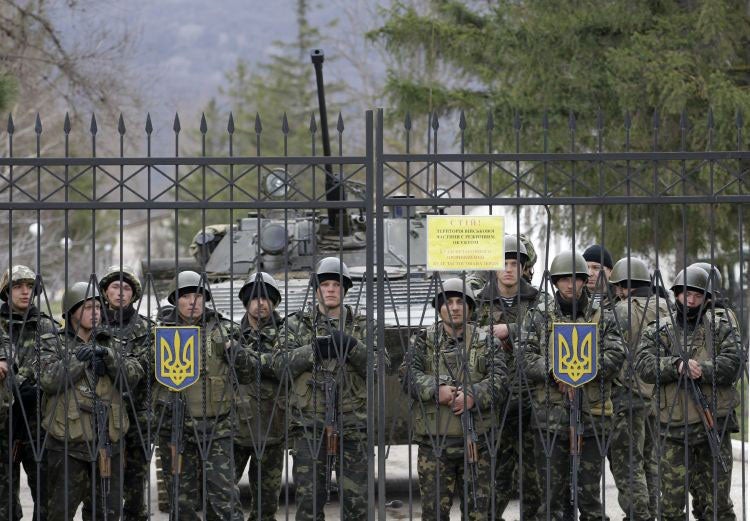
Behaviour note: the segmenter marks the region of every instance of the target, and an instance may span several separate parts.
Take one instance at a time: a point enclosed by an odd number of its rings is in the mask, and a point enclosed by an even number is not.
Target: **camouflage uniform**
[[[8,390],[8,386],[10,379],[7,375],[5,379],[0,379],[0,515],[3,519],[18,519],[17,511],[14,505],[14,518],[10,516],[11,509],[8,500],[10,493],[9,487],[10,483],[10,473],[7,471],[12,467],[11,463],[11,453],[9,443],[9,427],[8,423],[10,400],[10,394]],[[8,337],[4,332],[0,331],[0,361],[7,361],[10,357],[10,350]]]
[[[405,389],[413,399],[414,423],[414,438],[418,445],[418,468],[423,520],[449,519],[453,496],[458,488],[462,512],[468,513],[468,519],[479,521],[488,519],[492,482],[489,431],[496,427],[499,410],[503,409],[507,381],[505,354],[484,329],[468,324],[465,336],[453,337],[446,332],[441,321],[411,338],[409,351],[400,369],[400,377]],[[457,416],[453,413],[451,405],[440,405],[437,401],[438,387],[443,384],[468,387],[476,403],[470,412]],[[476,433],[478,460],[473,471],[466,452],[468,420],[472,416]]]
[[[20,489],[20,468],[22,463],[27,477],[35,507],[34,519],[46,520],[45,479],[45,459],[43,451],[40,463],[36,463],[35,452],[41,451],[44,438],[44,432],[38,422],[38,415],[37,398],[42,395],[38,385],[39,340],[42,335],[56,333],[59,326],[48,316],[31,304],[24,314],[13,312],[9,303],[3,303],[0,307],[0,328],[10,336],[13,353],[11,358],[13,363],[14,377],[13,387],[16,398],[13,405],[12,416],[14,435],[13,451],[14,455],[13,478],[14,516],[21,517]],[[37,480],[40,486],[37,490]]]
[[[123,521],[148,521],[148,513],[145,494],[150,466],[150,460],[147,456],[150,451],[149,431],[148,427],[150,412],[149,378],[142,379],[137,386],[128,388],[123,394],[123,398],[130,422],[130,428],[124,438],[125,452],[124,456],[123,497]],[[145,374],[153,375],[152,343],[154,323],[149,319],[140,315],[132,305],[122,310],[107,310],[106,319],[112,333],[130,354],[140,361]]]
[[[501,518],[520,481],[522,490],[521,505],[523,518],[533,518],[542,504],[542,494],[536,466],[534,440],[534,431],[531,427],[531,406],[529,398],[531,391],[521,370],[522,366],[516,362],[522,348],[518,342],[512,340],[518,338],[518,331],[529,308],[534,306],[539,292],[521,277],[519,281],[519,290],[512,305],[507,305],[500,296],[496,277],[490,277],[490,282],[478,296],[477,322],[482,326],[491,326],[495,324],[509,324],[511,343],[505,343],[508,366],[509,396],[506,406],[497,410],[499,418],[497,462],[495,470],[495,511],[497,518]]]
[[[581,521],[602,519],[603,508],[599,498],[603,455],[598,448],[611,426],[613,407],[610,396],[611,383],[625,360],[624,344],[612,313],[607,310],[595,309],[586,289],[576,304],[576,316],[573,316],[572,303],[563,301],[557,292],[552,302],[545,298],[526,318],[527,336],[524,357],[526,375],[535,385],[533,424],[539,431],[537,454],[541,481],[547,493],[546,506],[551,518],[573,519],[572,504],[568,499],[571,482],[570,451],[569,443],[570,403],[559,390],[551,372],[552,345],[550,339],[553,324],[563,322],[598,322],[598,373],[594,380],[577,389],[582,395],[583,444],[579,467],[577,497]],[[544,507],[539,513],[540,518],[545,514]]]
[[[242,333],[242,345],[259,353],[260,363],[251,384],[239,386],[239,392],[236,398],[237,408],[237,426],[235,430],[234,445],[236,480],[240,481],[245,468],[249,461],[248,479],[250,484],[251,500],[249,521],[274,521],[278,506],[285,452],[284,447],[284,412],[281,406],[285,399],[281,386],[272,369],[272,355],[278,328],[281,324],[281,317],[275,312],[268,321],[257,329],[253,328],[245,315],[240,326]]]
[[[656,499],[658,495],[654,473],[657,457],[655,444],[657,433],[651,428],[647,429],[647,424],[654,425],[652,397],[653,385],[644,383],[634,371],[635,354],[643,331],[647,324],[657,319],[664,325],[670,318],[666,300],[653,294],[651,287],[633,288],[630,297],[617,302],[614,310],[617,322],[627,342],[626,360],[612,388],[612,399],[614,407],[613,428],[608,451],[610,466],[618,491],[618,501],[627,519],[644,520],[656,518]]]
[[[199,323],[201,334],[200,348],[196,355],[200,361],[200,376],[194,384],[180,392],[173,392],[160,385],[155,386],[156,416],[161,418],[158,447],[173,516],[178,512],[178,519],[196,521],[200,518],[198,512],[203,509],[207,520],[243,521],[232,453],[232,422],[230,414],[234,384],[251,382],[257,365],[257,356],[250,350],[240,348],[236,350],[233,364],[227,361],[226,344],[238,342],[239,336],[238,325],[207,309]],[[173,400],[182,400],[185,405],[185,416],[182,424],[183,434],[182,470],[179,476],[178,505],[175,505],[170,444],[173,425],[171,414]],[[179,315],[176,308],[167,306],[161,309],[157,317],[157,326],[189,326]],[[205,508],[198,504],[202,492]],[[199,481],[202,475],[203,487]]]
[[[120,441],[129,428],[129,420],[118,387],[135,386],[143,375],[143,370],[138,360],[126,351],[105,331],[94,331],[90,340],[85,342],[68,326],[57,335],[42,335],[42,350],[40,360],[40,383],[45,394],[43,426],[49,435],[48,442],[47,484],[48,504],[47,519],[51,521],[72,518],[80,503],[84,502],[83,519],[91,519],[94,508],[90,500],[95,500],[96,517],[103,519],[105,514],[102,502],[103,489],[99,476],[101,469],[97,463],[100,444],[94,429],[95,417],[92,412],[98,401],[108,407],[107,426],[112,453],[109,492],[106,496],[107,519],[118,521],[121,507],[120,487]],[[75,354],[85,344],[106,349],[106,375],[95,376],[90,364],[79,361]],[[68,487],[60,485],[64,481]]]
[[[273,367],[278,379],[283,382],[287,377],[291,389],[287,412],[293,429],[294,445],[293,477],[296,487],[295,498],[297,506],[296,520],[301,521],[324,520],[324,508],[328,495],[326,488],[332,470],[328,466],[324,431],[327,403],[324,385],[333,378],[337,394],[336,415],[339,437],[336,474],[345,519],[364,519],[367,515],[367,456],[366,451],[367,403],[366,376],[368,371],[366,337],[367,322],[365,317],[354,313],[349,306],[341,306],[342,319],[328,317],[313,307],[288,316],[278,334],[273,362]],[[358,344],[349,351],[345,363],[339,358],[315,360],[313,344],[317,336],[329,335],[343,329],[344,333],[355,338]]]
[[[678,311],[671,321],[657,328],[655,323],[648,326],[640,342],[636,365],[640,378],[657,386],[657,401],[664,445],[661,457],[661,519],[668,521],[685,519],[685,490],[689,483],[698,505],[702,505],[703,519],[736,520],[730,495],[732,462],[730,432],[738,432],[738,426],[734,411],[739,398],[734,385],[739,377],[742,361],[740,340],[736,329],[732,327],[727,316],[714,313],[708,308],[699,318],[686,321],[687,328],[683,328],[683,317]],[[699,362],[703,372],[702,379],[694,383],[701,386],[713,414],[720,441],[720,449],[729,470],[725,473],[717,464],[717,472],[713,472],[713,454],[697,405],[693,402],[691,381],[678,373],[678,363],[688,357]],[[713,493],[714,485],[718,490],[715,498]],[[687,336],[687,348],[683,344]]]

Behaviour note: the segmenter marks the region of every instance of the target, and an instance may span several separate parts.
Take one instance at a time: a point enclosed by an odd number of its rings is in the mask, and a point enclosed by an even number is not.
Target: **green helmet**
[[[206,285],[201,275],[193,271],[187,270],[179,273],[176,278],[173,284],[172,289],[167,298],[170,304],[175,305],[177,300],[178,294],[202,293],[206,301],[211,301],[211,294]]]
[[[516,258],[521,265],[525,266],[529,260],[528,251],[523,241],[514,235],[505,235],[504,244],[505,258]]]
[[[589,276],[587,264],[581,253],[576,252],[574,256],[572,251],[565,251],[558,254],[552,261],[549,271],[551,280],[553,284],[561,277],[570,276],[581,277],[588,281]]]
[[[74,311],[87,300],[96,299],[100,299],[100,294],[98,288],[93,283],[87,282],[76,282],[64,292],[62,302],[62,314],[63,318],[67,319],[68,315]]]
[[[349,290],[354,285],[348,268],[344,262],[336,257],[325,257],[319,262],[316,271],[316,276],[315,280],[317,284],[319,284],[327,280],[331,280],[342,281],[345,292]]]
[[[614,265],[609,279],[612,284],[619,284],[625,286],[628,280],[650,283],[651,279],[646,263],[640,259],[631,257],[629,267],[628,264],[628,258],[623,258],[617,261]],[[631,272],[628,274],[628,269]]]
[[[124,265],[121,268],[118,264],[107,268],[99,281],[99,288],[102,294],[104,294],[106,300],[106,291],[108,286],[113,282],[121,279],[129,284],[133,291],[133,297],[132,301],[135,302],[139,300],[143,293],[142,286],[138,277],[135,272],[131,267]]]
[[[704,293],[709,296],[712,294],[709,285],[709,275],[704,269],[694,266],[689,266],[678,273],[670,290],[676,295],[680,294],[687,286],[687,289]]]
[[[519,236],[520,241],[526,249],[527,258],[528,258],[526,266],[530,267],[534,265],[537,261],[537,257],[536,252],[533,245],[529,239],[524,233]]]
[[[701,268],[709,274],[709,279],[711,284],[711,288],[714,289],[720,290],[722,286],[722,278],[720,270],[716,266],[711,264],[707,262],[697,262],[690,265],[692,268],[692,266]]]
[[[11,268],[6,270],[5,271],[0,279],[0,299],[7,301],[9,296],[9,292],[13,283],[26,282],[35,283],[36,279],[36,273],[29,267],[22,265],[16,265]],[[41,287],[37,286],[35,289],[35,295],[39,294]]]
[[[460,278],[453,278],[445,280],[442,284],[442,286],[438,285],[437,292],[432,302],[433,307],[439,309],[442,304],[440,301],[446,299],[450,294],[462,296],[473,310],[476,305],[476,297],[470,285]]]
[[[281,295],[277,281],[269,274],[265,272],[257,272],[249,276],[242,287],[239,291],[238,296],[242,302],[243,306],[247,307],[248,302],[253,298],[265,297],[269,298],[275,308],[281,301]],[[262,288],[255,288],[259,282],[265,286]]]

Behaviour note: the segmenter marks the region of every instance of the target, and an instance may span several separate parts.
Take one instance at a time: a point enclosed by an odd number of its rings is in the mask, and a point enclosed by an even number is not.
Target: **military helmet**
[[[711,284],[711,288],[714,289],[720,290],[722,286],[722,278],[720,270],[716,266],[711,264],[707,262],[697,262],[690,265],[701,268],[709,274],[709,279]]]
[[[107,287],[113,282],[121,279],[129,284],[133,291],[133,296],[132,301],[135,302],[139,300],[143,293],[142,286],[138,277],[135,272],[131,267],[124,265],[121,267],[118,265],[113,265],[108,267],[100,279],[99,284],[99,288],[102,294],[106,296]]]
[[[320,260],[317,267],[315,280],[317,284],[319,284],[327,280],[343,281],[344,290],[347,291],[354,285],[348,268],[342,260],[336,257],[327,257]]]
[[[24,265],[16,265],[9,269],[7,268],[0,279],[0,300],[8,301],[10,289],[13,283],[22,282],[26,282],[35,283],[36,279],[36,273],[30,268]],[[35,295],[39,294],[41,287],[37,286],[35,289]]]
[[[75,283],[65,291],[62,301],[62,316],[67,319],[68,315],[73,312],[82,304],[88,300],[100,298],[100,293],[98,288],[93,283],[81,281]]]
[[[173,284],[173,288],[167,298],[168,302],[174,306],[176,303],[178,294],[203,293],[205,300],[210,302],[211,298],[211,293],[206,287],[205,283],[201,275],[194,271],[187,270],[179,273],[176,278]]]
[[[631,257],[629,266],[628,263],[628,258],[623,258],[619,260],[614,264],[609,280],[613,284],[619,284],[626,287],[628,279],[632,282],[637,281],[649,283],[651,282],[649,271],[645,262],[640,259]]]
[[[238,296],[245,307],[252,298],[269,298],[272,302],[275,308],[281,301],[281,295],[277,281],[269,274],[265,272],[257,272],[249,276],[239,291]],[[256,289],[255,287],[259,282],[265,287]]]
[[[523,241],[518,237],[514,235],[505,235],[504,242],[505,259],[509,258],[509,254],[512,258],[516,258],[521,265],[525,266],[529,259],[528,251]]]
[[[526,249],[527,259],[526,266],[531,267],[536,263],[537,259],[536,251],[528,237],[524,234],[520,234],[519,237],[521,243]]]
[[[704,293],[710,297],[712,293],[709,284],[709,275],[704,269],[694,266],[689,266],[678,273],[670,290],[676,295],[680,293],[687,287],[687,289]]]
[[[570,276],[581,277],[588,281],[589,276],[587,263],[581,254],[576,252],[574,256],[572,251],[564,251],[555,256],[551,263],[549,271],[551,280],[553,284],[561,277]]]
[[[439,309],[442,305],[441,301],[445,299],[451,294],[463,297],[472,308],[472,309],[476,307],[476,297],[470,285],[460,278],[453,278],[443,281],[442,286],[438,284],[437,292],[432,302],[433,307]]]

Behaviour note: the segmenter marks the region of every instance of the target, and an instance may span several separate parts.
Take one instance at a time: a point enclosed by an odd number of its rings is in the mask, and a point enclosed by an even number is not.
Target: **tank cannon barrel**
[[[315,49],[311,51],[311,60],[315,69],[317,92],[323,151],[323,155],[326,157],[331,157],[331,148],[327,117],[327,113],[323,75],[324,52],[320,49]],[[338,201],[345,200],[345,195],[343,186],[338,180],[335,175],[331,164],[328,163],[324,165],[326,173],[325,181],[326,201]],[[346,211],[329,208],[328,213],[329,226],[333,230],[338,230],[342,220],[345,228],[343,233],[347,234],[347,219],[340,219]]]

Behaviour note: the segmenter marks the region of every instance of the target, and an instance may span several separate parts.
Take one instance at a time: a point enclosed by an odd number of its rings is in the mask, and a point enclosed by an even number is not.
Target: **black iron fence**
[[[256,120],[252,156],[236,154],[235,125],[230,116],[222,152],[209,150],[205,119],[194,137],[202,153],[182,156],[180,120],[174,119],[174,155],[151,156],[153,126],[146,120],[143,155],[129,155],[124,121],[117,122],[117,154],[99,155],[97,120],[92,118],[84,155],[66,117],[58,157],[42,156],[44,144],[57,141],[37,118],[33,139],[20,141],[11,118],[0,163],[0,208],[7,266],[27,265],[0,281],[2,326],[8,339],[3,367],[0,512],[43,519],[73,519],[78,509],[97,518],[240,518],[242,511],[304,519],[323,511],[331,518],[426,518],[454,500],[453,514],[493,519],[646,518],[746,519],[746,480],[748,312],[748,226],[750,163],[740,116],[731,125],[735,147],[716,151],[712,117],[698,152],[685,145],[696,131],[682,120],[670,140],[660,139],[655,117],[651,150],[632,150],[627,120],[617,150],[604,146],[602,119],[583,132],[571,115],[565,144],[551,143],[546,122],[525,147],[519,117],[511,122],[512,152],[497,151],[504,143],[491,118],[483,123],[481,140],[470,132],[462,113],[455,133],[435,116],[428,118],[426,151],[416,151],[411,119],[390,135],[380,111],[366,113],[362,136],[348,137],[340,117],[332,157],[318,154],[315,118],[309,124],[309,154],[264,156],[265,130]],[[513,264],[497,273],[432,273],[425,268],[428,214],[504,214]],[[555,323],[596,323],[600,376],[586,387],[565,386],[551,365]],[[557,295],[565,275],[593,283],[571,302]],[[199,327],[192,351],[157,326]],[[447,299],[462,295],[476,304],[450,327]],[[598,243],[612,251],[584,259],[604,269],[576,266],[575,255]],[[328,281],[347,287],[343,317],[325,288]],[[700,261],[710,263],[702,283],[681,269]],[[625,258],[623,282],[608,284],[609,267]],[[290,125],[284,118],[277,143],[286,152]],[[260,270],[275,277],[276,289],[254,275]],[[640,259],[647,265],[647,282],[635,276]],[[119,292],[123,285],[134,291],[130,308]],[[188,271],[197,275],[175,281],[175,274]],[[398,135],[398,151],[385,150]]]

